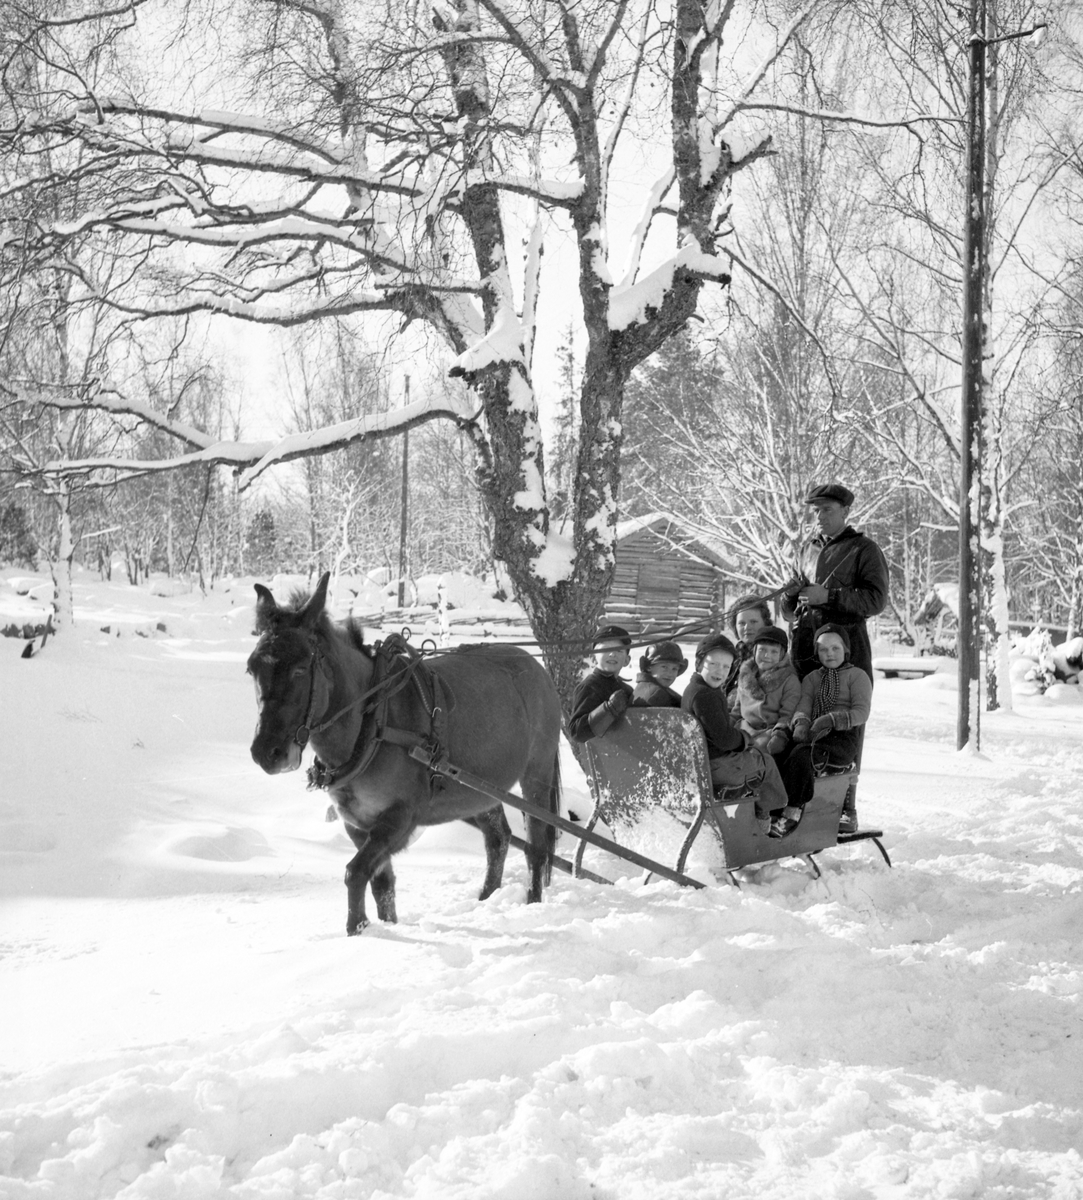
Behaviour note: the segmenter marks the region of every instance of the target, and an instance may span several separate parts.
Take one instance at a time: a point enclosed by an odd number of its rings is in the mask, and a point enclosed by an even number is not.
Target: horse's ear
[[[318,583],[316,588],[301,615],[301,624],[307,627],[311,627],[323,612],[326,605],[326,599],[330,576],[330,572],[325,572]]]
[[[274,615],[278,610],[277,605],[272,594],[268,588],[256,582],[254,588],[257,595],[256,618],[256,627],[261,630],[271,625]]]

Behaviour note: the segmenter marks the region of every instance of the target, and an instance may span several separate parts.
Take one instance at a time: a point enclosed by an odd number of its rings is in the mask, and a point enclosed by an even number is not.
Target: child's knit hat
[[[843,626],[833,623],[826,623],[816,629],[813,640],[814,645],[822,635],[830,633],[836,634],[842,640],[847,658],[849,658],[851,651],[851,647],[849,635],[847,631]]]
[[[756,634],[752,642],[752,646],[761,643],[778,644],[785,654],[788,648],[788,639],[786,631],[776,626],[767,626]]]
[[[705,658],[712,650],[721,649],[735,656],[736,651],[733,643],[723,634],[718,633],[709,635],[700,641],[696,647],[695,658],[696,671],[700,669]]]

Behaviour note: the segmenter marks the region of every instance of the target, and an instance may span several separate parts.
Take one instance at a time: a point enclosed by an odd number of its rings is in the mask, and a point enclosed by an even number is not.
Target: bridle
[[[312,732],[318,732],[323,726],[312,728],[312,716],[316,701],[316,676],[319,671],[328,676],[318,642],[314,639],[305,638],[309,656],[308,698],[305,707],[304,717],[293,734],[291,741],[303,750],[307,744]],[[255,677],[256,673],[252,668],[252,660],[258,657],[273,663],[276,659],[273,652],[275,640],[285,633],[294,631],[271,631],[266,632],[249,662],[249,670]],[[261,719],[266,706],[266,699],[261,693],[257,676],[256,687]]]
[[[311,654],[311,669],[309,677],[309,696],[304,718],[294,734],[293,740],[302,750],[306,747],[312,732],[318,733],[329,726],[333,721],[322,723],[314,728],[312,726],[312,713],[315,705],[316,677],[318,670],[328,678],[331,674],[324,669],[324,660],[317,640],[313,639]]]
[[[313,724],[313,712],[316,701],[316,677],[318,671],[332,683],[334,677],[328,668],[318,640],[314,637],[309,637],[310,653],[309,694],[304,717],[293,735],[293,742],[303,751],[313,734],[318,734],[329,728],[353,710],[362,707],[362,721],[351,762],[359,755],[366,717],[407,685],[423,661],[423,654],[410,650],[404,638],[396,633],[376,644],[374,659],[374,682],[369,688],[317,724]],[[381,670],[399,655],[406,655],[408,665],[401,671],[392,673]],[[271,643],[277,634],[271,633]]]

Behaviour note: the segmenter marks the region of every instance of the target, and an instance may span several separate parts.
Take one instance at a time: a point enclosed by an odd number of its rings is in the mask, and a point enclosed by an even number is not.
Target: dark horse
[[[518,647],[473,646],[422,658],[393,636],[371,649],[363,643],[361,629],[354,621],[334,622],[324,610],[329,576],[324,574],[311,597],[301,595],[280,608],[267,588],[256,584],[258,642],[247,664],[256,686],[259,718],[251,753],[257,764],[271,774],[297,769],[309,740],[318,759],[309,776],[329,792],[358,851],[346,868],[348,899],[347,934],[359,933],[367,924],[364,889],[370,884],[380,920],[395,922],[395,879],[390,857],[405,847],[416,827],[463,819],[479,828],[485,840],[487,870],[479,899],[485,899],[500,885],[511,833],[501,803],[458,782],[439,777],[409,753],[418,746],[505,791],[519,781],[524,798],[557,814],[560,794],[559,747],[561,708],[555,687],[542,665]],[[556,830],[527,816],[528,903],[539,901],[551,873]]]

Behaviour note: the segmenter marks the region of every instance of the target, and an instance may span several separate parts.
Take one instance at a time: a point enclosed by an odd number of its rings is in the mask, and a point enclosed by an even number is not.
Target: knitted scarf
[[[735,645],[734,659],[727,677],[722,686],[723,692],[728,695],[738,686],[740,671],[746,662],[753,662],[753,647],[739,640]]]
[[[845,662],[838,668],[821,667],[821,677],[813,708],[812,719],[814,720],[819,716],[833,711],[838,703],[839,691],[839,674],[849,666],[849,662]]]

